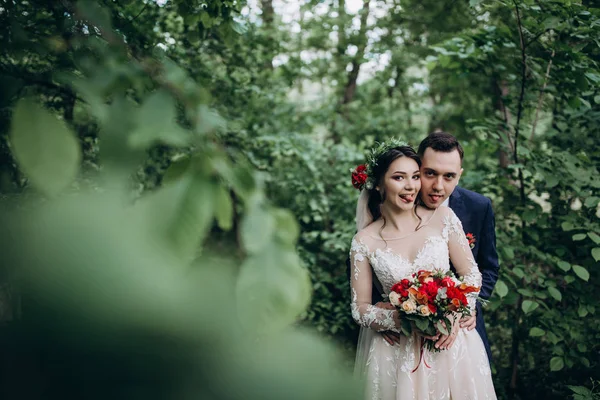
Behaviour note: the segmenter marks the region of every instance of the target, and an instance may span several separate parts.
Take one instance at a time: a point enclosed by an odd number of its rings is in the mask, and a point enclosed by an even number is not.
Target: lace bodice
[[[372,271],[381,285],[384,293],[389,294],[391,286],[402,279],[421,269],[449,271],[451,259],[458,275],[463,277],[466,283],[479,287],[481,286],[481,274],[473,257],[460,221],[451,209],[443,206],[436,210],[424,227],[406,237],[383,240],[371,234],[368,228],[358,233],[352,240],[350,255],[351,263],[352,313],[354,319],[360,324],[378,331],[390,330],[398,332],[399,328],[398,311],[378,308],[371,304],[372,292]],[[475,308],[477,293],[472,293],[467,296],[471,310]]]

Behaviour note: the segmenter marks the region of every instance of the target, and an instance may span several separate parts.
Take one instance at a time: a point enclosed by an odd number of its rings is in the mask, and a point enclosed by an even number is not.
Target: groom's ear
[[[461,177],[464,170],[465,169],[461,167],[461,168],[458,174],[457,185],[458,183],[459,182]]]

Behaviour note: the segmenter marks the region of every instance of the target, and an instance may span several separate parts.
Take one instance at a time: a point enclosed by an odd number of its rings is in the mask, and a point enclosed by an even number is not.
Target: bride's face
[[[375,188],[386,197],[382,206],[391,208],[389,210],[411,210],[413,207],[421,186],[420,177],[420,170],[417,162],[410,158],[403,156],[393,161],[386,172],[380,184]]]

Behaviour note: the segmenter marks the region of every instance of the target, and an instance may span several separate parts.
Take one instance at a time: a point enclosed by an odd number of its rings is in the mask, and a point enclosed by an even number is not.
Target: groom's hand
[[[465,328],[470,331],[476,328],[476,313],[473,313],[473,315],[469,316],[462,317],[460,320],[460,328]]]
[[[392,346],[397,343],[400,343],[400,336],[398,333],[391,331],[386,331],[381,333],[385,341]],[[375,304],[375,308],[376,307],[389,310],[395,310],[395,306],[388,302],[379,302]]]

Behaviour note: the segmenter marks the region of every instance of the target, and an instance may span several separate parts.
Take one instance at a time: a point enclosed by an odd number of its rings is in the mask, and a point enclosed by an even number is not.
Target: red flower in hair
[[[367,169],[365,165],[359,165],[352,173],[352,184],[356,189],[361,190],[367,182],[368,176],[366,173],[366,169]]]

